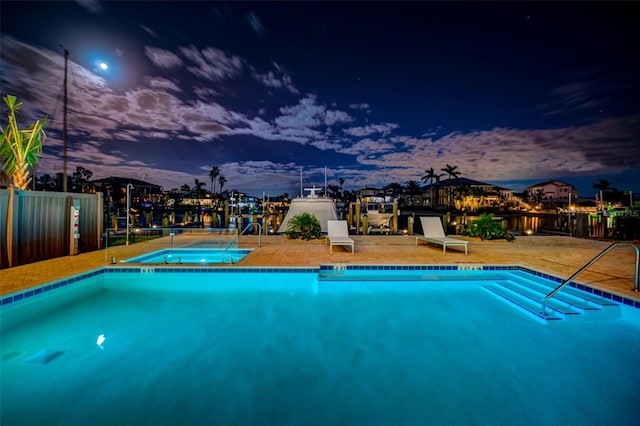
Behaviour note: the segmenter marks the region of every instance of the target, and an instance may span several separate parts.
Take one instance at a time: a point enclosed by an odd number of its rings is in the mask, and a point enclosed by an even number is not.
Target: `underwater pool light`
[[[102,344],[104,343],[106,339],[104,334],[100,334],[97,339],[96,344],[101,348],[103,348]]]

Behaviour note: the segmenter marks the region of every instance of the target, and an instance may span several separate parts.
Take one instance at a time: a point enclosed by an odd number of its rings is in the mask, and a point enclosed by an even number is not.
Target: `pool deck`
[[[239,240],[239,248],[251,248],[252,252],[235,265],[214,265],[229,267],[316,267],[329,264],[386,265],[513,265],[526,267],[566,279],[606,248],[611,242],[559,236],[519,236],[514,242],[498,241],[482,241],[470,238],[458,237],[469,241],[469,255],[450,247],[444,257],[441,246],[428,245],[422,242],[417,247],[415,236],[404,235],[392,236],[352,236],[355,242],[355,255],[343,247],[334,247],[333,254],[329,255],[329,247],[324,240],[308,241],[291,240],[279,235],[261,236],[259,248],[257,235],[242,235]],[[0,270],[0,295],[5,295],[110,265],[113,256],[119,262],[123,260],[168,247],[166,237],[156,240],[43,261]],[[636,255],[632,246],[618,246],[577,277],[576,282],[635,300],[640,302],[640,293],[633,291]]]

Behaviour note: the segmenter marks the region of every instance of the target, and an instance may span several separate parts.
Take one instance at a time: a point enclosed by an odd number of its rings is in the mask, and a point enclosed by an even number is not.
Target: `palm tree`
[[[448,179],[456,178],[460,176],[462,172],[457,171],[458,166],[452,166],[448,164],[446,164],[445,168],[439,169],[444,172],[447,176],[448,174]]]
[[[448,176],[448,180],[459,177],[461,174],[461,172],[457,171],[458,166],[452,166],[448,164],[446,164],[445,168],[440,169]],[[451,204],[451,198],[452,189],[450,185],[447,190],[448,196],[448,206],[452,205]]]
[[[182,193],[186,193],[190,191],[191,189],[189,185],[187,184],[183,184],[180,188],[180,189]]]
[[[6,173],[4,169],[0,169],[0,184],[4,184],[9,182],[10,176]]]
[[[600,179],[598,183],[593,183],[592,187],[599,190],[600,202],[601,206],[604,206],[604,200],[603,196],[608,190],[612,190],[613,188],[608,180],[604,179]]]
[[[29,175],[29,170],[34,168],[37,163],[42,152],[42,145],[46,139],[46,135],[44,131],[44,127],[47,123],[48,119],[46,116],[42,121],[38,120],[25,130],[19,130],[15,114],[21,107],[22,103],[16,103],[16,97],[11,95],[7,95],[3,99],[9,108],[9,120],[6,128],[0,128],[1,133],[0,138],[0,158],[3,163],[2,169],[7,176],[11,176],[13,181],[13,186],[21,190],[26,190],[32,179]]]
[[[415,195],[419,195],[421,191],[421,187],[419,183],[416,181],[407,181],[406,184],[406,189],[408,194],[409,194],[411,202],[411,206],[415,204]]]
[[[204,182],[200,182],[197,178],[195,179],[194,180],[194,189],[196,194],[196,198],[201,198],[201,195],[206,185],[206,183]]]
[[[307,240],[319,238],[321,234],[321,226],[320,222],[316,217],[316,216],[308,212],[304,212],[289,219],[286,234],[291,238],[297,238],[299,237],[304,240]]]
[[[439,181],[439,178],[444,175],[440,174],[436,174],[433,168],[428,168],[430,169],[425,170],[425,176],[422,177],[421,180],[429,183],[430,189],[429,193],[430,197],[430,207],[433,207],[433,195],[434,189],[433,187],[434,179]]]
[[[218,181],[218,182],[220,186],[220,192],[222,192],[222,190],[223,186],[227,183],[227,179],[223,176],[219,176]]]
[[[220,172],[219,168],[214,166],[215,167],[212,167],[209,173],[209,176],[211,180],[211,191],[213,195],[215,188],[215,186],[216,178],[219,176]]]

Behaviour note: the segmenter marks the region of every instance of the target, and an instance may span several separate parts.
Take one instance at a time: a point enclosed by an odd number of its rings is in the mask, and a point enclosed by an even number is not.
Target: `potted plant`
[[[321,224],[315,215],[306,212],[301,214],[294,216],[289,220],[285,234],[292,239],[300,238],[304,240],[318,239],[321,235]]]
[[[515,236],[506,230],[502,223],[495,221],[493,213],[483,213],[475,220],[471,222],[469,226],[461,231],[461,235],[473,237],[478,237],[482,240],[505,239],[510,242],[515,240]]]

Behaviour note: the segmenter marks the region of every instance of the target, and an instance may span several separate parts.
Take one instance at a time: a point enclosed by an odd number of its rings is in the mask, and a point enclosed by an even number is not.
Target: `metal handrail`
[[[249,227],[253,226],[257,226],[259,230],[258,235],[258,247],[261,247],[261,239],[262,227],[260,223],[249,223],[238,235],[238,237],[244,233]]]
[[[621,245],[630,245],[635,248],[636,256],[634,279],[634,287],[632,290],[637,292],[639,291],[638,282],[640,258],[640,249],[636,244],[629,242],[614,242],[591,260],[570,277],[545,296],[541,302],[542,314],[546,316],[547,315],[546,308],[546,302],[565,286],[574,280],[577,276],[596,262],[616,246]]]
[[[225,256],[227,253],[230,247],[235,243],[237,243],[237,240],[233,239],[235,240],[230,241],[223,253],[221,259],[222,263],[224,263]],[[233,263],[233,259],[231,256],[230,261],[230,263]]]
[[[261,247],[261,224],[257,223],[258,224],[249,224],[239,233],[238,234],[238,240],[240,235],[244,233],[250,226],[258,226],[259,230],[258,237],[258,247]],[[237,240],[232,240],[227,246],[224,251],[222,255],[222,263],[224,263],[225,256],[232,245],[232,244],[237,242]]]

